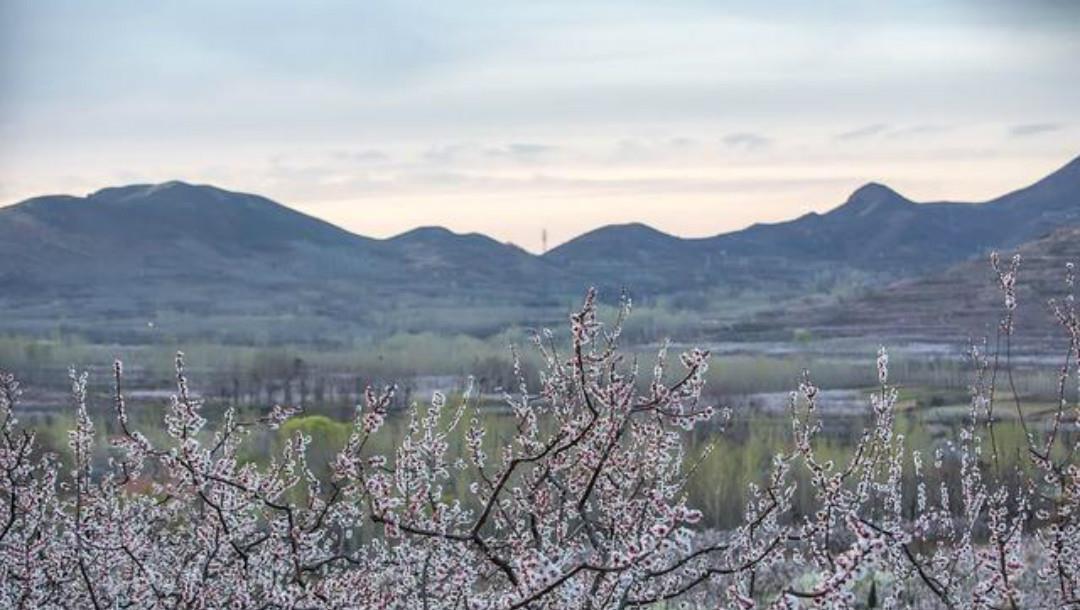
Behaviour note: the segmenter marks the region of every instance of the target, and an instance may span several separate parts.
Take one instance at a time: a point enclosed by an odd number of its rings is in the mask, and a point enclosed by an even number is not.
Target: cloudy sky
[[[983,200],[1031,182],[1080,154],[1080,6],[1071,0],[670,2],[374,2],[0,0],[0,203],[53,192],[83,194],[110,185],[179,179],[265,195],[365,235],[388,236],[419,225],[443,225],[458,231],[480,231],[537,251],[545,228],[553,245],[602,224],[641,221],[682,236],[708,235],[833,207],[864,181],[883,181],[915,200]]]

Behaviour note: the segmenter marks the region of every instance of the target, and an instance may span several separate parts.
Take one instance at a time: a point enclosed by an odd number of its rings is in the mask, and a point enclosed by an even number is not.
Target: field
[[[401,334],[352,350],[320,350],[305,346],[245,347],[197,343],[185,347],[193,394],[205,401],[204,414],[214,426],[230,405],[249,418],[267,413],[274,404],[301,405],[304,413],[277,432],[255,438],[243,451],[244,459],[262,464],[271,459],[294,432],[303,432],[318,440],[310,448],[312,469],[326,477],[328,463],[348,439],[354,410],[366,385],[398,384],[399,392],[377,451],[392,452],[406,432],[408,404],[428,402],[435,391],[458,397],[470,375],[477,392],[470,404],[488,431],[487,450],[494,453],[513,435],[514,417],[507,410],[503,392],[513,385],[513,365],[509,345],[517,345],[528,384],[536,386],[541,363],[523,331],[508,331],[484,340],[465,335]],[[866,363],[874,348],[853,342],[816,345],[806,342],[718,345],[707,374],[706,397],[717,405],[732,408],[731,422],[698,428],[687,443],[688,458],[698,472],[686,485],[691,504],[703,511],[705,524],[727,530],[743,519],[748,483],[762,484],[773,455],[792,448],[788,398],[806,370],[823,389],[821,407],[826,426],[818,440],[818,451],[838,462],[844,461],[868,424],[876,371]],[[132,420],[151,436],[164,440],[161,419],[173,390],[175,353],[167,346],[110,346],[75,342],[0,338],[0,358],[27,380],[23,419],[41,432],[40,449],[68,456],[67,433],[74,421],[65,380],[67,366],[91,371],[89,408],[102,440],[117,433],[112,411],[111,359],[117,357],[127,362],[125,383]],[[968,415],[973,370],[962,354],[915,345],[895,350],[890,367],[898,385],[898,432],[904,434],[910,447],[929,455],[955,438]],[[1017,364],[1013,382],[1033,423],[1044,427],[1053,411],[1058,377],[1042,358]],[[1024,443],[1021,429],[1010,409],[999,427],[1010,464],[1025,465],[1015,451]],[[811,505],[805,471],[800,473],[801,491],[794,499],[797,512]],[[655,346],[639,345],[628,352],[646,362],[654,355]],[[460,456],[465,444],[462,430],[449,438],[452,453]],[[465,490],[457,487],[452,494],[462,496]]]

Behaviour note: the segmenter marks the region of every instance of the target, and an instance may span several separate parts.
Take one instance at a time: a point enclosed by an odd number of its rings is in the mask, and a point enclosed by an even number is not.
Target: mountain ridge
[[[871,286],[940,270],[994,248],[1009,248],[1064,226],[1080,226],[1080,156],[1035,183],[982,203],[945,202],[915,203],[884,184],[870,182],[855,190],[846,200],[828,211],[703,238],[680,238],[639,222],[597,227],[539,256],[479,233],[457,233],[441,227],[420,227],[383,240],[360,235],[260,196],[180,181],[103,188],[83,197],[47,194],[0,209],[0,305],[38,320],[37,330],[54,325],[58,311],[87,327],[105,317],[122,321],[180,312],[186,315],[287,315],[322,320],[346,319],[359,327],[385,323],[386,310],[422,319],[435,309],[480,311],[488,305],[521,315],[522,306],[548,320],[590,284],[609,292],[627,291],[648,303],[689,294],[737,299],[753,294],[771,302],[852,284]],[[480,314],[476,326],[487,328],[497,323]]]

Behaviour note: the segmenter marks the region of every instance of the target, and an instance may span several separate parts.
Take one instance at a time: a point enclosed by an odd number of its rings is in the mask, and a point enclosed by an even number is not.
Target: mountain
[[[417,310],[441,310],[449,318],[456,308],[516,306],[520,300],[543,301],[542,285],[519,286],[521,277],[541,277],[566,291],[552,265],[517,248],[480,235],[458,235],[442,229],[419,229],[384,241],[362,237],[259,196],[176,182],[108,188],[83,197],[40,196],[0,210],[0,305],[6,313],[0,331],[77,334],[104,340],[154,340],[166,333],[226,341],[349,340],[376,327],[419,329],[410,318],[425,319]],[[509,321],[497,318],[463,325],[455,330],[492,333]]]
[[[1010,247],[1030,240],[1062,225],[1080,223],[1080,161],[1078,157],[1049,176],[1026,188],[983,203],[939,202],[916,204],[881,184],[868,184],[855,191],[845,203],[823,215],[811,214],[791,222],[756,226],[742,232],[715,237],[713,242],[724,247],[758,248],[792,257],[842,261],[862,268],[910,273],[939,267],[994,248]]]
[[[1080,226],[1080,157],[1035,184],[984,203],[915,203],[882,184],[866,184],[833,210],[702,239],[682,239],[637,223],[598,228],[539,256],[479,234],[458,234],[439,227],[422,227],[385,240],[359,236],[259,196],[181,182],[108,188],[83,197],[60,195],[37,197],[0,210],[0,332],[82,335],[97,341],[156,341],[177,336],[244,343],[294,341],[350,342],[377,333],[431,330],[488,334],[514,323],[532,326],[557,324],[587,285],[597,285],[609,295],[626,289],[639,301],[695,311],[699,319],[721,323],[809,295],[859,294],[897,280],[933,274],[992,249],[1011,248],[1062,227]]]
[[[538,284],[555,277],[560,283],[565,281],[565,277],[552,262],[539,258],[513,245],[502,243],[479,233],[458,234],[441,227],[420,227],[381,242],[384,249],[412,273],[434,278],[441,278],[463,293],[486,285],[517,286],[531,279]]]
[[[996,248],[1007,248],[1030,240],[1061,226],[1080,224],[1080,156],[1033,185],[984,203],[933,202],[915,203],[886,186],[874,183],[860,187],[841,205],[824,214],[811,213],[787,222],[754,225],[744,230],[702,239],[660,239],[646,227],[622,225],[602,228],[570,241],[551,251],[547,256],[573,268],[583,276],[640,278],[644,288],[661,293],[670,290],[673,282],[776,285],[792,282],[804,287],[799,277],[833,273],[830,278],[838,282],[850,277],[848,270],[882,278],[911,275],[935,270]],[[648,242],[657,245],[643,254],[641,235],[648,235]],[[641,264],[663,273],[650,274]]]
[[[359,251],[372,252],[372,241],[258,196],[231,192],[208,186],[195,186],[175,181],[157,185],[138,185],[104,189],[84,197],[60,196],[37,197],[0,210],[0,254],[5,261],[0,276],[9,282],[18,277],[46,292],[55,292],[89,281],[111,282],[131,278],[144,278],[160,273],[205,279],[228,275],[236,263],[256,258],[287,259],[300,248],[330,252]],[[232,260],[234,265],[222,265],[222,260]]]
[[[806,307],[792,306],[782,307],[759,315],[754,322],[739,329],[745,336],[756,330],[761,337],[788,338],[796,328],[818,337],[874,337],[878,340],[962,344],[973,338],[993,337],[1002,314],[1003,297],[988,257],[955,264],[942,271],[915,278],[903,279],[856,296],[823,306]],[[1073,263],[1080,270],[1080,226],[1058,228],[1049,234],[999,253],[1003,265],[1008,265],[1013,253],[1022,257],[1016,283],[1018,306],[1015,314],[1016,340],[1023,344],[1058,345],[1045,338],[1063,336],[1049,303],[1052,298],[1062,302],[1067,293],[1066,264]]]
[[[685,277],[688,284],[699,285],[707,280],[707,268],[705,264],[705,249],[698,249],[696,240],[679,238],[662,232],[641,223],[632,223],[604,227],[584,234],[548,252],[544,257],[577,277],[586,278],[609,291],[630,290],[639,294],[645,292],[661,293],[678,291],[678,287],[674,282]]]
[[[5,215],[10,214],[28,224],[68,238],[94,239],[114,236],[119,231],[126,231],[126,244],[133,240],[140,243],[194,240],[207,247],[264,250],[295,242],[304,242],[327,246],[339,246],[371,241],[257,195],[230,192],[210,186],[197,186],[177,181],[154,185],[136,185],[103,189],[85,197],[49,196],[32,199],[5,210]]]
[[[19,297],[59,300],[83,298],[82,308],[108,301],[101,314],[173,308],[192,310],[210,309],[245,313],[238,305],[262,307],[250,292],[288,289],[362,271],[370,277],[392,279],[388,256],[377,247],[377,243],[293,210],[262,197],[172,181],[158,185],[138,185],[100,190],[85,197],[57,196],[40,197],[0,210],[0,279]]]

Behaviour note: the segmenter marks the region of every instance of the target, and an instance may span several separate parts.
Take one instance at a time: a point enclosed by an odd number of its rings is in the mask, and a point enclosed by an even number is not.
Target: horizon
[[[263,195],[358,234],[384,238],[427,224],[483,234],[537,252],[545,230],[551,247],[599,226],[640,222],[676,236],[701,237],[829,209],[866,181],[882,182],[913,200],[986,200],[1037,180],[1077,151],[1080,92],[1074,58],[1080,54],[1080,6],[1046,0],[1028,3],[958,1],[899,6],[839,0],[812,7],[791,3],[676,4],[553,3],[510,10],[495,3],[472,2],[461,5],[323,3],[304,11],[288,5],[151,5],[122,1],[77,5],[16,0],[0,6],[0,138],[0,199],[8,204],[45,192],[89,192],[103,185],[162,182],[177,177]]]
[[[0,0],[0,465],[0,608],[230,607],[611,610],[618,608],[1073,608],[1080,594],[1080,352],[1080,0],[542,0],[304,0]]]
[[[835,203],[815,205],[809,211],[795,216],[769,221],[756,221],[750,224],[732,229],[710,232],[706,229],[698,235],[685,235],[669,232],[642,220],[633,219],[594,226],[555,242],[549,242],[547,250],[542,251],[510,240],[503,240],[494,235],[475,230],[460,230],[440,224],[419,224],[394,233],[381,235],[365,233],[308,212],[303,204],[280,200],[262,193],[233,188],[227,185],[205,183],[182,179],[173,179],[156,182],[106,185],[83,194],[65,193],[43,193],[12,202],[0,202],[0,210],[34,199],[45,197],[64,196],[87,198],[105,190],[115,188],[160,187],[175,183],[198,188],[210,188],[235,194],[259,196],[292,210],[328,223],[359,237],[387,240],[393,239],[415,231],[426,229],[443,229],[459,235],[480,235],[519,248],[531,254],[540,256],[578,238],[598,230],[614,226],[643,226],[667,235],[683,239],[707,238],[741,231],[754,225],[781,223],[794,220],[809,212],[824,213],[842,206],[856,191],[869,186],[881,186],[917,205],[938,203],[983,204],[1032,185],[1073,163],[1080,163],[1080,153],[1042,173],[1037,178],[982,199],[964,198],[942,198],[916,199],[887,183],[879,180],[866,180]]]

